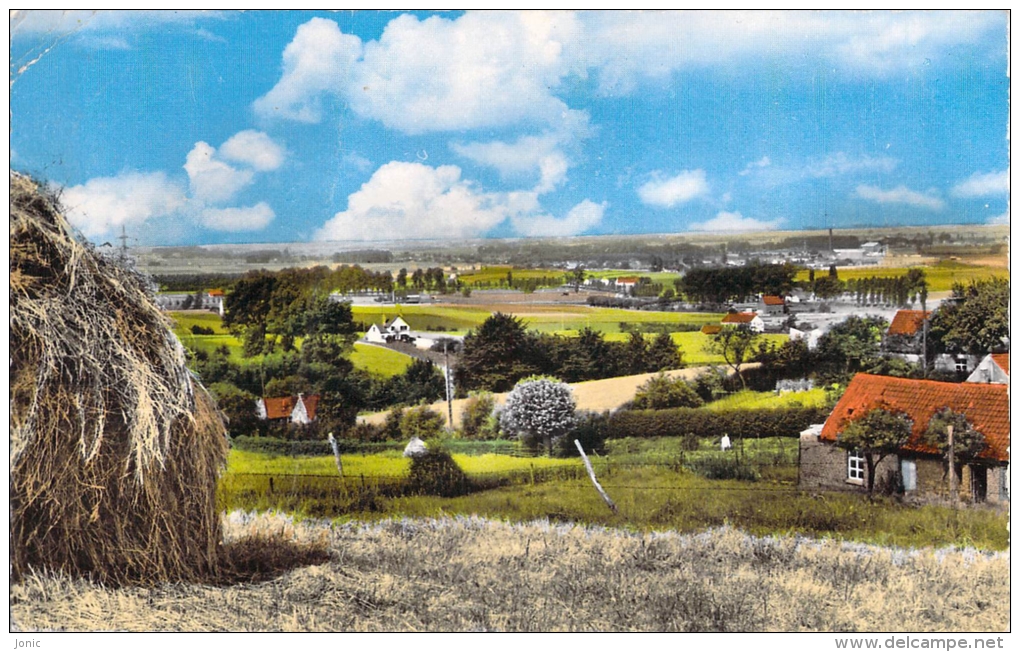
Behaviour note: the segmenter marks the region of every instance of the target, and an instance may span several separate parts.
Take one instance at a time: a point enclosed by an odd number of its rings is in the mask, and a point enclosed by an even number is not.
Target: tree
[[[627,370],[630,374],[640,374],[646,372],[648,364],[646,360],[648,345],[643,334],[636,330],[630,332],[625,347],[625,363]]]
[[[422,402],[432,402],[443,398],[445,394],[445,386],[443,374],[439,370],[431,361],[415,358],[401,374],[393,377],[390,381],[392,387],[391,392],[393,399],[399,402],[414,404]]]
[[[651,378],[638,388],[633,401],[633,409],[665,409],[685,407],[699,407],[703,406],[703,401],[687,383],[680,379],[674,380],[661,373]]]
[[[875,316],[864,316],[852,315],[833,327],[819,339],[817,353],[820,359],[842,367],[845,375],[872,365],[879,354],[882,335],[888,328],[888,322],[883,318]]]
[[[974,460],[986,447],[986,441],[983,433],[975,429],[963,413],[957,412],[948,407],[944,407],[936,412],[932,417],[925,432],[923,442],[937,449],[943,457],[943,462],[948,472],[949,450],[948,426],[953,426],[953,444],[952,448],[955,466]],[[952,472],[957,473],[955,467]]]
[[[759,335],[743,324],[737,327],[729,326],[723,327],[713,338],[709,346],[709,350],[722,356],[726,362],[734,371],[741,383],[742,387],[746,390],[746,382],[741,374],[741,366],[750,358]]]
[[[646,370],[655,372],[683,368],[682,353],[672,339],[670,333],[662,332],[655,337],[648,348],[646,356]]]
[[[823,299],[831,299],[840,295],[843,291],[843,283],[837,277],[831,276],[825,276],[815,280],[813,284],[813,292],[819,297]]]
[[[527,444],[534,445],[543,444],[551,456],[554,443],[569,432],[575,426],[575,412],[576,406],[570,386],[553,378],[533,377],[519,381],[508,396],[500,415],[500,425],[503,430],[518,437]]]
[[[837,445],[842,448],[859,453],[865,460],[867,467],[867,486],[869,495],[873,494],[875,479],[875,470],[880,462],[887,456],[896,452],[906,444],[911,434],[914,422],[904,413],[882,408],[874,408],[862,416],[848,423],[837,436]]]
[[[1009,329],[1009,278],[993,278],[973,281],[967,287],[960,284],[954,286],[952,299],[943,302],[931,319],[929,333],[935,350],[939,352],[982,355],[990,351],[1008,347]]]
[[[400,430],[404,437],[417,437],[422,440],[434,438],[441,434],[445,423],[443,415],[433,410],[427,405],[423,404],[407,410],[402,417],[400,423]]]
[[[479,389],[496,392],[509,391],[517,381],[539,371],[533,360],[535,352],[534,338],[527,332],[523,321],[511,315],[496,312],[484,321],[477,331],[472,331],[465,337],[462,353],[455,370],[457,386],[466,390]]]
[[[216,398],[218,406],[228,420],[227,429],[231,436],[249,436],[259,433],[260,421],[256,412],[256,405],[257,397],[250,393],[239,389],[229,383],[222,382],[209,385],[210,390]]]
[[[569,279],[573,286],[575,292],[579,292],[580,286],[585,282],[586,273],[584,268],[582,265],[578,265],[570,272]]]
[[[461,428],[464,438],[478,438],[486,432],[495,404],[494,396],[487,392],[478,392],[471,395],[464,405],[461,415]]]

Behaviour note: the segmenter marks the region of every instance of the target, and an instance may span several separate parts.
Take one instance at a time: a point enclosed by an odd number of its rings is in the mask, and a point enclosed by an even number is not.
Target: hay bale
[[[184,349],[171,330],[171,324],[152,301],[139,275],[101,256],[74,236],[54,196],[29,178],[10,173],[10,515],[11,574],[17,579],[31,567],[53,569],[113,584],[206,578],[215,574],[222,530],[214,490],[226,459],[227,443],[223,421],[212,399],[187,370]]]

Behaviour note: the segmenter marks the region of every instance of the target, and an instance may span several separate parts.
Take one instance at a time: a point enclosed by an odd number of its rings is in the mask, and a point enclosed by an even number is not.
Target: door
[[[987,467],[981,466],[971,466],[971,491],[974,502],[981,502],[985,501],[987,494]]]

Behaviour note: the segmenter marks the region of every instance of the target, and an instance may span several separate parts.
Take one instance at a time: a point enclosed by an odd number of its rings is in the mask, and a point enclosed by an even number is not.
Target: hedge
[[[824,408],[810,407],[792,407],[779,409],[737,410],[722,412],[712,412],[703,408],[680,408],[660,410],[621,410],[611,415],[607,436],[611,438],[640,437],[718,437],[726,433],[732,438],[785,437],[798,438],[801,431],[813,424],[823,423],[828,413]]]
[[[237,436],[230,439],[232,447],[242,451],[284,456],[321,456],[334,454],[330,445],[327,440],[295,440],[264,437]],[[374,453],[398,448],[402,449],[403,444],[391,442],[364,442],[345,439],[337,439],[338,447],[341,453],[345,454],[364,453]]]

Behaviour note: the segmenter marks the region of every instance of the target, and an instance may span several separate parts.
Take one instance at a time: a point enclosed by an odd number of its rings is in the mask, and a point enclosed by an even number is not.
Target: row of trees
[[[483,390],[497,392],[509,391],[520,379],[535,375],[552,375],[569,382],[575,382],[677,368],[682,367],[682,354],[668,333],[661,333],[649,343],[640,333],[632,332],[626,342],[607,342],[602,333],[588,328],[583,329],[577,337],[563,337],[529,332],[521,319],[508,314],[494,313],[476,330],[467,335],[455,371],[458,391]]]
[[[692,269],[675,281],[677,292],[693,303],[721,304],[736,301],[742,301],[747,297],[759,294],[786,296],[795,286],[794,279],[798,270],[797,266],[787,263],[779,264],[750,263],[740,267],[708,267]]]

